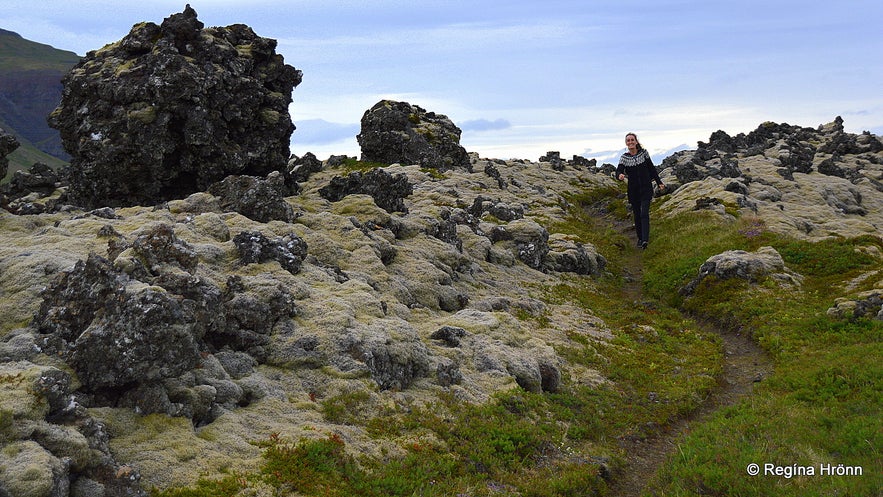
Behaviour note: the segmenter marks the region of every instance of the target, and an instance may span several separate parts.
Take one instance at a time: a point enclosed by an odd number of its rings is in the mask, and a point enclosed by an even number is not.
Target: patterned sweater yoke
[[[649,155],[646,149],[642,149],[638,154],[632,155],[627,152],[621,155],[620,160],[620,165],[627,168],[637,166],[649,159]]]

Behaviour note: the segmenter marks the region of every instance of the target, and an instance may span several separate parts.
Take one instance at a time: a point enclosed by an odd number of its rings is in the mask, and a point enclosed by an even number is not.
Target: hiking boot
[[[647,241],[644,241],[640,242],[640,248],[642,249],[646,249],[648,245],[648,243]]]

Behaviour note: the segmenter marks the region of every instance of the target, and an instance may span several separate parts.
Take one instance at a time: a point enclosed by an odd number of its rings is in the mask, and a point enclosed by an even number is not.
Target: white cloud
[[[508,120],[504,119],[489,120],[485,119],[476,119],[474,120],[468,120],[458,124],[458,127],[463,131],[475,131],[479,132],[481,131],[498,130],[510,128],[511,124]]]
[[[207,26],[245,23],[259,35],[276,39],[286,62],[304,71],[304,81],[293,93],[292,117],[299,128],[292,137],[295,151],[306,145],[332,153],[359,153],[351,128],[374,103],[385,98],[405,101],[448,116],[463,129],[463,145],[488,157],[536,158],[555,149],[565,157],[591,150],[606,151],[622,150],[624,133],[634,130],[650,150],[667,150],[686,143],[690,147],[720,128],[732,135],[753,130],[765,120],[813,127],[843,115],[847,131],[883,130],[883,102],[879,90],[883,66],[871,62],[873,53],[883,52],[883,37],[855,27],[854,12],[861,12],[864,19],[880,18],[883,8],[880,1],[856,0],[810,4],[795,1],[699,2],[680,0],[597,2],[511,0],[507,3],[467,0],[444,2],[392,0],[327,2],[320,0],[200,0],[190,3]],[[122,38],[137,21],[156,22],[184,8],[174,0],[139,2],[45,0],[28,4],[0,0],[0,26],[39,42],[82,54]]]
[[[335,123],[319,119],[310,119],[296,122],[296,129],[292,136],[292,142],[308,145],[325,145],[348,140],[356,136],[360,130],[359,124],[354,124]]]

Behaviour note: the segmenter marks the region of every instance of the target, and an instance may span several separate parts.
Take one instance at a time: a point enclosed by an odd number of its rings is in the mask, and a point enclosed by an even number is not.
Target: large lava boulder
[[[361,132],[357,137],[362,153],[362,160],[389,164],[398,163],[407,165],[418,164],[424,167],[446,170],[457,168],[461,168],[471,171],[471,163],[465,149],[459,144],[461,131],[447,116],[427,111],[421,107],[404,102],[382,100],[365,112],[361,120]]]
[[[257,36],[250,27],[241,24],[206,29],[189,6],[183,12],[169,17],[160,25],[148,22],[135,25],[124,39],[86,55],[63,80],[64,89],[61,104],[49,117],[49,125],[59,130],[66,150],[72,157],[69,196],[71,202],[85,207],[147,205],[205,190],[208,186],[232,174],[259,176],[286,169],[293,125],[288,109],[293,88],[301,82],[302,72],[284,63],[283,57],[275,52],[277,41]]]

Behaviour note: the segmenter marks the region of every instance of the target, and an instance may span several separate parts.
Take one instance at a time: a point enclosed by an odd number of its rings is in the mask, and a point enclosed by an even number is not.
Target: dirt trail
[[[693,413],[676,421],[651,437],[642,439],[622,438],[620,444],[626,454],[627,463],[611,482],[610,495],[620,497],[636,497],[644,495],[653,495],[649,488],[654,476],[665,462],[676,452],[678,441],[696,425],[721,408],[732,405],[752,391],[755,384],[772,373],[772,363],[767,355],[753,340],[750,336],[718,329],[708,323],[700,323],[700,327],[707,332],[713,332],[721,338],[724,356],[723,372],[717,387]],[[633,249],[627,256],[625,272],[626,286],[624,290],[626,298],[638,303],[643,302],[642,287],[642,250]],[[618,228],[633,240],[633,228],[629,234],[629,223],[610,219]]]

